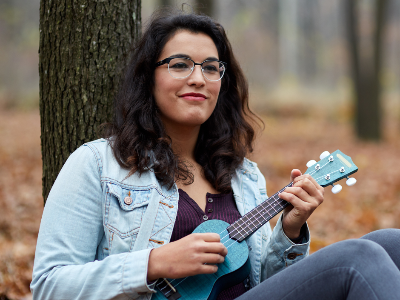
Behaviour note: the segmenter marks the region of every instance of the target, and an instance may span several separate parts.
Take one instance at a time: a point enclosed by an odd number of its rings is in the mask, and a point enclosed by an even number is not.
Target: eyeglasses
[[[163,65],[167,63],[168,65],[168,70],[171,76],[178,79],[182,79],[187,77],[191,75],[194,69],[195,65],[201,65],[201,70],[205,78],[210,81],[219,81],[223,76],[225,72],[226,68],[226,63],[215,59],[208,59],[200,63],[196,63],[191,59],[187,57],[170,57],[160,61],[156,63],[156,67]]]

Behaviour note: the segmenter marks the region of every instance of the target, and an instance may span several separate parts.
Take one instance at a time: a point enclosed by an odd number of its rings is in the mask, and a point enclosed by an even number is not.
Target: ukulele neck
[[[231,239],[237,240],[239,243],[251,235],[290,204],[284,200],[279,198],[278,194],[282,192],[288,187],[294,186],[292,182],[286,186],[269,198],[246,214],[228,227],[227,230]]]

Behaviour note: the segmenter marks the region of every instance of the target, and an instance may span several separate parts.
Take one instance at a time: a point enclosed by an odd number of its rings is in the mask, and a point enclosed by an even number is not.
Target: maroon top
[[[205,213],[187,193],[180,189],[179,190],[179,205],[176,220],[171,239],[172,242],[182,238],[192,233],[196,227],[206,220],[215,219],[221,220],[231,224],[238,220],[241,216],[238,211],[232,193],[228,194],[214,194],[206,193],[207,201]],[[216,300],[223,300],[234,299],[245,293],[246,289],[244,283],[242,282],[227,289],[221,292]]]

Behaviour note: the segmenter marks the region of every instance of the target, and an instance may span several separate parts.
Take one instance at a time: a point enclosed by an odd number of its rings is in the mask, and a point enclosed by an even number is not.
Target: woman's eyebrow
[[[216,57],[209,57],[204,60],[207,60],[218,61],[220,60]]]
[[[180,53],[182,54],[176,54],[169,56],[172,57],[178,57],[191,58],[190,55],[184,54]]]
[[[176,54],[169,56],[172,57],[181,57],[193,59],[192,58],[191,56],[186,54],[180,53],[181,54]],[[209,60],[218,61],[219,59],[215,57],[210,57],[212,56],[208,57],[202,61]]]

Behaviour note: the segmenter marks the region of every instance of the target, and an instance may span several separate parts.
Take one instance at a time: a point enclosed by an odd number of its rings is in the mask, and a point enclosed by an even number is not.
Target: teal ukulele
[[[221,242],[228,248],[228,253],[223,263],[218,265],[218,271],[213,274],[204,274],[178,279],[159,279],[156,285],[157,292],[152,297],[152,299],[163,300],[187,299],[194,300],[216,299],[219,293],[225,289],[244,281],[248,277],[250,270],[249,256],[247,244],[243,241],[285,208],[289,203],[279,198],[278,194],[294,184],[293,182],[288,185],[243,216],[231,225],[223,221],[217,220],[210,220],[203,223],[192,232],[197,233],[218,233],[221,237]],[[334,183],[344,178],[348,178],[346,182],[350,187],[356,183],[356,179],[347,177],[359,170],[349,157],[338,150],[331,154],[326,151],[321,154],[319,162],[312,160],[307,163],[308,170],[304,173],[311,175],[321,186],[325,187],[329,185],[333,185],[332,192],[336,194],[343,188],[338,184],[334,186]]]

